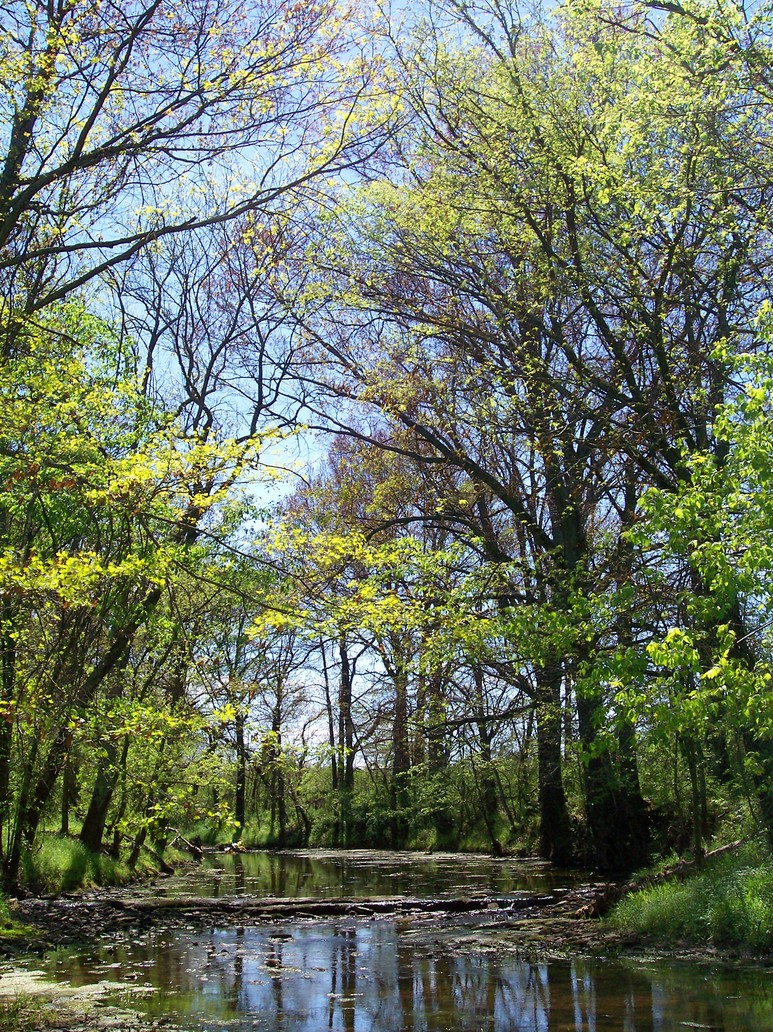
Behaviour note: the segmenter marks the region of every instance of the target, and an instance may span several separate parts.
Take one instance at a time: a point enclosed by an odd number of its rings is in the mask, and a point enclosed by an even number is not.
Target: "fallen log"
[[[488,895],[446,898],[393,897],[277,898],[262,898],[245,896],[219,898],[205,897],[148,897],[140,899],[109,897],[85,904],[95,909],[116,909],[141,916],[172,912],[179,915],[202,914],[245,918],[289,918],[300,916],[374,915],[408,913],[467,913],[489,910],[521,910],[555,904],[556,898],[552,895],[529,895],[504,897]]]
[[[181,832],[177,829],[171,829],[174,833],[173,839],[169,842],[169,846],[173,846],[180,842],[185,849],[190,853],[193,859],[198,861],[203,858],[203,848],[197,843],[192,842],[183,836]]]

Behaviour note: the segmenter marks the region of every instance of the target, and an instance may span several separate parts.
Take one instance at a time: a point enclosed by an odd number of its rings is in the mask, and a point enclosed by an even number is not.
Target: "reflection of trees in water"
[[[180,889],[195,895],[227,896],[244,891],[263,896],[268,894],[280,897],[384,895],[434,896],[438,894],[465,895],[473,891],[507,893],[548,891],[553,887],[577,880],[579,876],[548,871],[543,865],[525,861],[504,861],[483,857],[428,857],[424,855],[392,855],[366,851],[331,856],[326,853],[249,851],[242,854],[208,856],[202,866],[174,879],[172,891]]]
[[[354,1032],[357,983],[357,929],[353,928],[337,928],[332,938],[330,969],[330,990],[327,1025],[329,1029],[340,1029],[344,1032]],[[336,1014],[340,1014],[341,1021],[335,1022]]]
[[[75,957],[56,969],[84,981],[105,977],[99,962],[121,963],[120,978],[143,963],[141,978],[159,986],[158,998],[147,1005],[157,1014],[175,1010],[178,1018],[227,1018],[233,1032],[277,1032],[278,1028],[301,1032],[443,1032],[582,1032],[612,1029],[616,1032],[665,1032],[678,1026],[715,1027],[747,1032],[770,1032],[773,997],[768,981],[741,982],[741,976],[719,975],[711,987],[696,969],[656,970],[590,960],[536,964],[510,956],[477,952],[472,938],[468,952],[461,952],[456,941],[453,953],[440,927],[436,938],[412,939],[412,929],[393,921],[376,921],[242,928],[163,935],[143,951],[125,946],[109,951],[77,970]]]
[[[610,1014],[621,1032],[663,1032],[678,1025],[713,1028],[713,1022],[703,1026],[695,1017],[688,1002],[680,997],[679,993],[670,996],[669,1008],[661,1022],[654,1016],[653,1003],[657,985],[645,971],[635,972],[616,967],[611,970],[611,977],[590,960],[574,960],[568,966],[568,987],[561,986],[561,1019],[568,1027],[582,1030],[595,1028],[601,1021],[610,1021]],[[570,1017],[574,1024],[569,1026]]]
[[[233,994],[234,1000],[237,1005],[241,1002],[244,996],[244,955],[243,951],[244,937],[244,927],[237,927],[236,932],[236,952],[234,960],[234,990]]]
[[[245,891],[246,883],[245,865],[241,854],[237,854],[233,856],[234,876],[234,892],[238,895],[243,895]]]
[[[433,954],[429,954],[416,963],[419,958],[414,958],[413,989],[413,1013],[418,1016],[426,1015],[427,1023],[431,1026],[435,1025],[442,1010],[443,1002],[443,993],[441,987],[443,983],[443,973],[437,958]]]
[[[284,965],[283,948],[283,943],[274,941],[267,952],[265,964],[272,974],[270,981],[274,1013],[278,1016],[284,1015],[284,980],[281,974]]]
[[[450,985],[453,1010],[464,1018],[465,1026],[504,1032],[511,1029],[536,1030],[548,1029],[550,1020],[550,990],[548,966],[522,962],[503,975],[502,960],[480,956],[454,958],[450,963],[450,969],[441,973],[440,985]]]
[[[595,983],[587,967],[583,970],[582,966],[571,964],[570,971],[570,984],[572,995],[575,1024],[577,1028],[584,1028],[586,1023],[594,1020],[596,1012],[596,1002]]]
[[[393,927],[386,923],[373,923],[362,930],[357,939],[357,955],[355,959],[360,971],[359,989],[362,995],[357,998],[357,1017],[365,1013],[364,1027],[375,1030],[391,1028],[400,1030],[405,1027],[402,1019],[403,1009],[401,1002],[398,977],[400,964],[398,957],[398,940]]]
[[[497,977],[497,1015],[496,1028],[530,1028],[542,1030],[550,1027],[551,1007],[551,998],[548,966],[543,964],[536,965],[524,964],[517,970],[515,979],[511,974],[508,978]]]

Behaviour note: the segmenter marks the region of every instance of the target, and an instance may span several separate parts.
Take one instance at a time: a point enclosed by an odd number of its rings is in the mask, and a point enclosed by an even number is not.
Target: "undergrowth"
[[[622,900],[607,919],[613,927],[642,935],[663,943],[683,943],[743,948],[766,952],[773,952],[773,857],[760,845],[750,844],[734,852],[709,860],[703,869],[682,881],[674,880],[639,890]]]
[[[77,839],[57,834],[47,833],[41,836],[34,849],[23,856],[23,882],[25,887],[34,893],[55,893],[72,891],[83,888],[120,885],[158,873],[161,859],[149,850],[144,850],[135,868],[130,868],[125,858],[115,858],[103,852],[97,853],[91,852]],[[173,863],[184,861],[188,858],[177,850],[172,849],[166,851],[165,860]]]
[[[222,821],[212,820],[200,820],[184,827],[183,832],[186,838],[203,846],[214,847],[225,845],[232,842],[234,837],[234,832],[232,827],[224,825]]]
[[[23,864],[24,882],[34,892],[51,892],[70,891],[83,887],[120,884],[129,880],[132,874],[125,863],[101,853],[92,853],[78,840],[57,835],[44,835],[34,850],[25,855]]]

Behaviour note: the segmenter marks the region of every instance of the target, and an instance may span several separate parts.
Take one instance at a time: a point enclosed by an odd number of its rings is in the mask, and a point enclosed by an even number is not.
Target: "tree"
[[[210,511],[255,457],[256,433],[267,403],[262,385],[238,442],[224,444],[223,420],[213,421],[214,399],[223,397],[220,358],[243,330],[213,318],[215,281],[224,258],[193,273],[199,293],[171,317],[153,271],[164,266],[163,277],[191,272],[184,237],[238,222],[235,239],[218,238],[224,251],[255,236],[268,266],[275,251],[260,220],[279,218],[291,195],[293,210],[308,202],[313,182],[350,168],[380,144],[386,111],[354,106],[368,95],[374,79],[366,44],[346,10],[325,2],[303,6],[280,0],[240,7],[221,3],[73,3],[8,5],[0,50],[6,113],[0,188],[0,246],[3,389],[10,399],[18,382],[23,392],[4,429],[4,452],[15,489],[0,505],[0,544],[4,556],[3,689],[9,715],[19,700],[21,654],[40,661],[34,676],[70,684],[50,746],[33,736],[21,777],[5,872],[6,885],[15,883],[21,848],[31,841],[72,745],[71,715],[94,702],[103,689],[119,704],[134,642],[159,608],[172,566],[186,561]],[[115,368],[97,370],[91,343],[94,321],[71,300],[89,284],[103,312],[117,307],[104,284],[129,284],[127,268],[132,267],[134,296],[123,295],[124,328],[146,334],[110,347]],[[90,846],[100,842],[118,771],[109,740],[98,763],[84,834]],[[151,401],[160,386],[150,380],[153,353],[170,340],[178,361],[177,412]],[[51,605],[39,614],[38,652],[19,648],[25,603],[42,597]],[[206,294],[210,355],[205,355],[185,319]],[[10,716],[0,752],[0,800],[9,807],[12,730]],[[187,657],[176,649],[166,681],[171,704],[184,693]],[[27,459],[45,441],[45,463]],[[57,305],[68,303],[70,324],[64,327]],[[149,301],[143,325],[134,298]],[[98,585],[103,588],[104,610],[94,599]],[[234,381],[227,384],[233,409]]]
[[[665,16],[654,25],[645,6],[620,14],[575,6],[529,24],[515,5],[434,4],[438,19],[418,31],[412,46],[397,45],[395,59],[403,73],[403,101],[413,115],[394,150],[394,164],[323,220],[314,246],[317,265],[298,318],[308,338],[307,361],[316,374],[311,404],[339,428],[356,405],[373,410],[413,434],[413,455],[430,463],[447,462],[469,479],[476,530],[490,558],[508,570],[512,656],[532,680],[538,719],[544,851],[559,859],[571,854],[570,831],[562,774],[563,709],[571,706],[576,714],[584,767],[585,809],[596,862],[607,869],[641,862],[647,850],[648,821],[636,777],[631,729],[615,711],[610,683],[589,676],[612,637],[636,641],[635,612],[624,612],[633,570],[624,532],[633,522],[638,498],[649,483],[674,491],[688,478],[683,452],[710,446],[711,413],[731,388],[728,367],[714,345],[751,339],[768,256],[764,245],[767,184],[750,155],[768,139],[766,116],[748,95],[743,60],[693,19]],[[467,30],[475,43],[461,52],[453,43],[454,27]],[[592,608],[613,587],[620,606]],[[322,354],[336,362],[330,377],[318,374]]]
[[[769,356],[746,354],[732,360],[742,387],[739,397],[719,408],[712,426],[713,450],[685,456],[692,475],[677,493],[652,490],[644,497],[644,521],[636,530],[636,539],[653,554],[649,576],[660,581],[666,574],[673,582],[675,569],[685,571],[662,632],[646,648],[660,688],[661,703],[647,714],[652,733],[667,733],[716,753],[718,741],[728,758],[731,774],[755,801],[756,818],[769,839],[773,843],[773,808],[770,789],[771,749],[773,738],[769,712],[770,600],[769,574],[773,567],[771,493],[771,400],[773,396],[773,370]],[[700,821],[694,816],[693,825],[696,853],[702,852]],[[693,809],[700,813],[700,789],[693,784]],[[638,710],[641,704],[634,690],[627,694],[628,703]],[[762,314],[762,336],[769,337],[768,315]]]
[[[167,415],[147,404],[136,376],[115,378],[111,329],[72,301],[59,312],[28,320],[20,354],[0,364],[0,461],[5,485],[0,570],[2,617],[3,724],[0,739],[0,798],[4,831],[5,886],[14,886],[22,849],[31,844],[70,751],[74,735],[102,692],[117,703],[133,642],[155,613],[176,567],[185,565],[191,542],[189,531],[226,493],[249,451],[225,441],[186,439]]]
[[[266,212],[288,194],[302,192],[315,179],[344,169],[376,146],[382,129],[370,112],[356,117],[352,105],[370,90],[371,72],[358,31],[346,10],[324,0],[300,6],[285,0],[244,4],[215,2],[87,3],[63,0],[57,3],[7,4],[2,42],[4,126],[2,172],[0,176],[0,265],[4,303],[4,348],[12,347],[13,311],[43,308],[162,239],[249,213]]]

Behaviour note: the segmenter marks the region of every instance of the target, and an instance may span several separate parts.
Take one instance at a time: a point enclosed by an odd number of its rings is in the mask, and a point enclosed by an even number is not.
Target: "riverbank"
[[[14,1032],[116,1032],[175,1028],[173,1020],[141,1016],[142,1007],[180,1016],[167,991],[181,977],[184,993],[199,994],[202,1001],[216,984],[225,987],[242,978],[245,1000],[263,991],[258,987],[301,985],[303,997],[315,993],[318,1008],[334,993],[341,970],[367,971],[382,948],[423,977],[454,979],[459,971],[488,972],[571,970],[641,970],[678,961],[745,967],[761,959],[741,950],[721,950],[710,944],[692,946],[675,936],[665,945],[597,916],[620,887],[606,882],[571,883],[577,872],[557,872],[542,862],[403,853],[321,850],[210,856],[202,866],[188,864],[180,874],[148,884],[13,901],[10,913],[26,935],[0,938],[7,960],[0,968],[0,1028]],[[72,983],[91,981],[87,989],[71,989]],[[152,1003],[142,1003],[142,994],[158,994]],[[367,966],[361,969],[353,957],[362,954]],[[368,975],[357,975],[366,991]],[[689,1012],[684,1020],[703,1020]]]
[[[16,901],[12,910],[28,935],[5,939],[0,931],[0,949],[8,961],[16,956],[93,944],[96,938],[117,942],[149,935],[160,929],[181,928],[190,929],[348,919],[359,921],[393,919],[413,925],[417,936],[425,929],[428,935],[451,920],[461,929],[457,948],[480,948],[542,959],[561,959],[577,955],[610,956],[625,954],[665,955],[710,960],[761,959],[741,949],[727,949],[675,939],[665,948],[656,938],[594,915],[609,889],[609,883],[594,883],[553,893],[505,899],[478,894],[456,898],[366,897],[257,899],[252,897],[220,898],[146,896],[120,890],[64,895],[54,899],[31,899]]]
[[[496,866],[486,872],[493,882],[453,880],[459,856],[361,851],[294,851],[244,855],[270,865],[292,859],[300,863],[355,863],[366,867],[390,865],[390,873],[402,865],[440,868],[436,894],[428,886],[419,897],[409,882],[392,889],[389,877],[371,894],[334,895],[324,886],[320,894],[304,879],[296,884],[305,890],[303,897],[284,892],[275,896],[271,879],[237,887],[218,883],[213,895],[202,896],[201,869],[187,858],[179,867],[186,872],[182,891],[177,877],[167,880],[168,871],[154,884],[144,877],[142,884],[27,897],[11,901],[0,917],[0,956],[47,952],[55,948],[141,935],[156,928],[217,927],[309,919],[394,917],[414,921],[465,917],[481,926],[495,924],[516,949],[529,948],[562,957],[575,950],[587,954],[642,950],[671,953],[676,949],[691,956],[759,959],[773,954],[769,947],[773,925],[773,869],[769,853],[761,854],[758,845],[738,842],[719,849],[699,867],[682,861],[675,867],[650,872],[629,883],[599,882],[570,883],[560,887],[540,875],[550,868],[536,861],[517,862],[535,865],[526,878],[536,891],[507,893],[507,888],[497,884]],[[217,881],[218,868],[208,868]],[[498,864],[481,856],[481,863]]]
[[[347,983],[335,984],[336,957],[351,956],[353,965],[378,963],[366,944],[375,941],[400,941],[400,963],[417,964],[415,971],[433,972],[448,986],[451,973],[466,972],[471,987],[487,972],[495,979],[508,972],[510,992],[528,992],[527,986],[543,983],[548,971],[565,972],[551,977],[556,1002],[576,982],[566,974],[577,971],[579,979],[619,970],[621,987],[630,976],[642,980],[651,969],[692,971],[694,981],[715,980],[717,970],[726,970],[728,958],[713,951],[678,948],[663,951],[612,930],[597,918],[575,917],[566,908],[584,900],[576,895],[555,905],[517,914],[488,910],[463,915],[435,913],[288,920],[222,929],[214,934],[204,921],[199,931],[189,923],[171,931],[160,923],[143,931],[134,925],[96,940],[92,932],[91,945],[65,947],[59,954],[99,957],[96,968],[91,960],[92,985],[71,986],[69,959],[61,966],[41,956],[39,967],[28,958],[0,966],[0,1028],[8,1032],[190,1032],[191,1026],[169,1001],[166,978],[152,978],[143,966],[144,957],[165,956],[164,971],[181,973],[189,968],[198,974],[182,977],[189,990],[205,974],[204,984],[215,985],[234,957],[242,954],[245,974],[244,991],[249,994],[267,984],[297,1000],[300,982],[304,999],[324,1008],[330,993],[344,992]],[[160,1002],[149,1004],[157,1012],[167,1007],[167,1018],[142,1014],[144,993],[157,994]],[[382,983],[376,972],[357,976],[359,992]],[[299,944],[314,941],[324,942],[323,952],[304,962],[305,948]],[[688,1022],[703,1020],[703,1012],[687,1009],[682,1017]],[[734,1029],[769,1029],[770,1025],[727,1025]],[[130,951],[139,961],[126,963]],[[62,982],[53,981],[62,970]],[[748,960],[739,970],[749,969]]]
[[[300,901],[298,919],[249,918],[266,931],[257,933],[262,942],[291,942],[295,935],[306,936],[317,927],[335,953],[341,934],[367,942],[382,927],[398,924],[402,949],[433,964],[441,963],[455,970],[507,970],[511,962],[525,970],[543,972],[557,963],[565,970],[584,964],[585,957],[602,970],[622,958],[644,970],[661,960],[678,961],[726,963],[729,958],[712,950],[688,948],[654,949],[641,939],[618,932],[598,918],[576,915],[587,908],[602,886],[568,892],[551,904],[536,903],[518,911],[486,905],[483,909],[466,913],[410,911],[411,900],[400,900],[401,913],[369,916],[355,913],[362,901],[352,905],[352,915],[333,918],[303,916],[309,902]],[[98,908],[85,909],[78,940],[74,924],[69,924],[70,950],[90,954],[102,944],[112,942],[112,956],[103,955],[96,982],[82,986],[53,981],[55,967],[41,957],[39,970],[32,962],[0,964],[0,1028],[7,1032],[182,1032],[175,1020],[141,1014],[141,996],[159,991],[146,983],[143,969],[113,962],[130,947],[175,942],[178,935],[205,950],[217,943],[214,954],[225,955],[227,942],[240,943],[241,925],[214,937],[208,929],[212,913],[195,901],[190,908],[159,908],[155,917],[139,926],[134,912],[130,925],[105,924],[97,939],[93,922]],[[257,947],[253,955],[262,958],[250,977],[281,981],[298,977],[297,959]],[[41,949],[66,936],[56,929],[59,911],[55,907],[47,924],[37,923]],[[169,922],[179,922],[180,929],[167,935]]]

